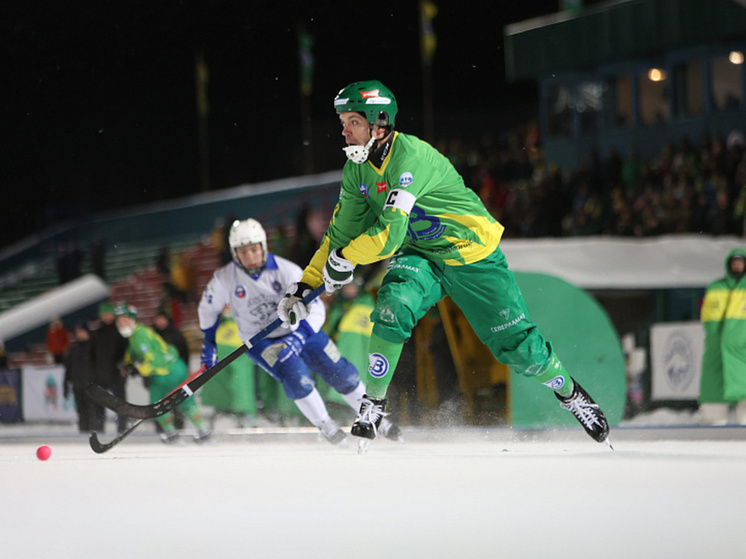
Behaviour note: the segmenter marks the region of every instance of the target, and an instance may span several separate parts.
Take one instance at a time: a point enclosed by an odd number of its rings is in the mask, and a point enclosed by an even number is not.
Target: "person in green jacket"
[[[736,417],[739,424],[746,425],[746,279],[744,278],[746,269],[746,250],[737,248],[730,252],[725,261],[725,276],[713,282],[707,287],[701,311],[701,320],[705,333],[705,337],[700,386],[699,407],[701,421],[706,424],[725,425],[728,421],[729,407],[736,403]]]
[[[340,197],[325,235],[298,283],[291,284],[278,306],[278,315],[285,324],[295,324],[309,313],[301,298],[322,283],[330,293],[352,281],[355,268],[391,258],[371,318],[374,325],[368,349],[368,369],[364,382],[367,389],[351,434],[366,439],[374,439],[386,406],[385,395],[405,343],[421,317],[448,294],[464,314],[483,343],[488,346],[497,359],[519,373],[535,379],[554,391],[562,407],[569,410],[592,438],[599,442],[607,441],[609,426],[602,410],[571,376],[530,317],[524,299],[499,246],[504,227],[491,216],[477,195],[466,184],[448,159],[420,138],[394,130],[398,106],[394,94],[380,81],[355,82],[342,89],[333,101],[346,145],[343,149],[348,159],[343,169]]]
[[[129,341],[125,358],[125,364],[134,366],[139,374],[147,379],[151,404],[159,401],[185,381],[189,375],[187,365],[180,357],[176,348],[168,344],[151,328],[136,321],[137,311],[133,306],[122,303],[115,307],[116,326],[122,336]],[[195,441],[201,443],[210,439],[211,433],[206,427],[201,413],[193,398],[188,398],[177,407],[192,422],[197,429]],[[155,419],[162,428],[161,440],[166,444],[180,443],[179,434],[175,427],[173,413],[169,412]]]

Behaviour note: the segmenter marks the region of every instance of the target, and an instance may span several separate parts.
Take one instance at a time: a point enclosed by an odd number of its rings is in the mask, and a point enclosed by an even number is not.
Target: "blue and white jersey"
[[[266,267],[259,275],[251,276],[233,261],[215,271],[203,293],[198,308],[200,328],[204,331],[216,328],[221,314],[225,306],[229,304],[232,317],[236,323],[242,340],[247,341],[277,318],[277,305],[284,295],[288,285],[301,280],[303,270],[294,263],[284,258],[268,253]],[[311,304],[310,313],[306,321],[316,333],[320,330],[325,320],[325,308],[322,302],[317,299]],[[279,328],[267,337],[274,338],[283,336],[296,329],[298,325],[288,328]]]

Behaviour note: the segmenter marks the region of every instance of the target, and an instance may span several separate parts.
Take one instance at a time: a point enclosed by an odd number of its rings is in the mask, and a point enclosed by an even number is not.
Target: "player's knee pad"
[[[315,385],[313,380],[309,374],[308,376],[301,374],[294,373],[281,376],[281,382],[285,393],[288,398],[292,400],[296,400],[304,397],[311,393]]]
[[[330,386],[341,394],[345,394],[353,390],[358,384],[360,379],[358,371],[353,364],[343,357],[338,347],[324,332],[320,331],[307,341],[301,357],[310,370],[314,371]]]
[[[371,315],[371,320],[374,324],[374,330],[381,338],[391,341],[404,342],[411,337],[412,331],[417,322],[416,311],[420,303],[413,303],[407,295],[400,290],[390,289],[380,292],[374,309]]]
[[[347,394],[353,391],[360,382],[360,376],[355,366],[345,358],[341,357],[339,361],[335,363],[333,367],[318,372],[319,376],[330,386],[340,394]]]

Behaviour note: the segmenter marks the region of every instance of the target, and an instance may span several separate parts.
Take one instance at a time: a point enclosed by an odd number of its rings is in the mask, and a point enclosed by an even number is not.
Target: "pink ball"
[[[50,458],[51,454],[51,450],[49,446],[45,445],[42,445],[37,449],[36,454],[38,459],[42,461],[45,461]]]

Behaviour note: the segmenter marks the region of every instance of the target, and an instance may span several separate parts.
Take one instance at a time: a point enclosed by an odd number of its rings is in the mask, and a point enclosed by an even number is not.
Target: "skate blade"
[[[367,439],[360,439],[358,442],[358,448],[357,450],[358,454],[364,454],[367,452],[371,442],[371,440]]]
[[[613,451],[614,449],[611,443],[609,438],[607,437],[604,441],[605,444]]]

